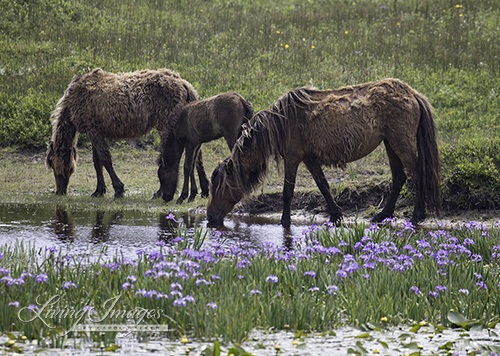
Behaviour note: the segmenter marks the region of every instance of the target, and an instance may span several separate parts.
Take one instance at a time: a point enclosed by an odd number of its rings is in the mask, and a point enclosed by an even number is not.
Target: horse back
[[[406,84],[396,79],[385,79],[385,80],[332,90],[318,92],[308,108],[308,113],[303,117],[302,130],[310,154],[318,156],[324,165],[336,165],[343,167],[348,163],[368,155],[385,139],[391,139],[395,138],[414,144],[420,116],[420,110],[415,96],[416,92]]]
[[[177,105],[187,102],[197,92],[190,91],[191,86],[176,73],[168,70],[144,70],[128,73],[112,73],[106,72],[101,69],[96,69],[72,81],[64,100],[71,111],[71,117],[78,131],[86,133],[96,130],[105,136],[112,139],[140,137],[155,127],[160,130],[165,126],[169,116]]]
[[[177,137],[192,141],[206,142],[217,139],[221,137],[234,136],[239,136],[242,124],[254,113],[250,103],[245,100],[241,95],[231,92],[220,94],[188,104],[182,110],[179,121],[175,129]]]

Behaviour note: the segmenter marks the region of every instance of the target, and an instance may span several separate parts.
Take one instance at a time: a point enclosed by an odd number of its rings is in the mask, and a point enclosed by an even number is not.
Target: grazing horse
[[[230,150],[232,149],[242,130],[242,125],[252,117],[254,112],[252,105],[240,95],[236,93],[229,92],[220,94],[206,99],[197,101],[184,106],[178,116],[172,118],[170,123],[171,129],[167,129],[162,136],[162,144],[160,161],[158,173],[161,187],[162,197],[167,202],[172,200],[177,186],[179,165],[182,154],[185,149],[184,176],[183,189],[177,201],[178,204],[182,203],[188,196],[189,177],[191,177],[191,190],[188,201],[193,201],[197,193],[197,189],[193,174],[195,158],[201,154],[200,144],[224,137]],[[202,196],[208,196],[209,186],[208,179],[199,175],[202,192]],[[196,166],[203,164],[199,159]]]
[[[83,75],[75,75],[52,114],[53,134],[48,146],[46,161],[47,167],[53,169],[56,183],[56,194],[66,194],[69,180],[76,167],[76,145],[79,133],[86,133],[92,144],[94,165],[97,175],[97,187],[92,196],[102,196],[106,191],[103,174],[103,165],[109,173],[115,193],[115,199],[124,195],[124,186],[114,171],[107,139],[120,139],[139,138],[154,128],[161,132],[165,129],[170,118],[187,103],[197,100],[198,95],[189,82],[182,79],[179,74],[167,69],[153,70],[144,70],[127,73],[108,73],[99,68]]]
[[[385,79],[378,81],[332,90],[317,90],[309,88],[301,88],[290,91],[278,100],[269,110],[261,111],[255,115],[239,138],[230,156],[215,169],[211,177],[210,196],[207,208],[207,217],[210,224],[222,224],[224,218],[241,199],[247,195],[261,183],[267,171],[269,159],[273,157],[284,161],[284,178],[282,224],[286,226],[290,224],[291,203],[298,165],[303,162],[312,175],[326,201],[331,222],[339,224],[343,215],[332,197],[327,181],[322,170],[322,165],[344,167],[349,163],[370,154],[383,140],[389,159],[393,180],[391,193],[383,210],[374,217],[373,221],[378,222],[392,216],[399,193],[407,178],[405,168],[416,183],[415,205],[412,220],[413,224],[425,218],[425,205],[439,214],[440,206],[440,161],[436,138],[436,131],[432,109],[426,98],[406,84],[396,79]]]

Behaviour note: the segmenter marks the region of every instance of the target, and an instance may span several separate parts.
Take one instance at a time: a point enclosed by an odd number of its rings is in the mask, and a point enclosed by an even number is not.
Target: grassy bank
[[[297,86],[312,85],[321,88],[331,88],[389,77],[398,77],[426,95],[436,109],[445,182],[444,197],[453,209],[498,208],[500,204],[498,193],[500,186],[500,145],[495,133],[500,130],[498,116],[500,105],[500,43],[497,38],[500,21],[500,4],[494,0],[454,2],[447,0],[404,1],[386,2],[373,0],[328,2],[293,0],[282,2],[255,1],[165,2],[152,4],[148,1],[102,1],[98,3],[82,0],[71,2],[51,0],[28,2],[1,0],[0,64],[0,145],[4,147],[25,148],[44,148],[50,135],[50,113],[73,76],[98,66],[110,71],[130,71],[145,68],[167,67],[176,70],[196,87],[202,98],[226,91],[237,91],[252,102],[257,110],[266,108],[286,91]],[[221,144],[206,145],[207,155],[221,159]],[[383,155],[370,155],[369,162],[387,164]],[[158,145],[158,134],[152,132],[145,141]],[[23,172],[15,181],[22,185]],[[13,186],[11,191],[24,190]],[[74,180],[74,188],[81,189]]]

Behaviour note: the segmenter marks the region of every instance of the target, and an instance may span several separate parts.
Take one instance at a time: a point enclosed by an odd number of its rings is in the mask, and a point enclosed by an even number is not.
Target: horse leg
[[[196,170],[197,170],[200,183],[201,191],[201,197],[204,198],[209,196],[209,183],[203,164],[202,156],[202,152],[200,148],[199,152],[196,157]],[[193,179],[194,177],[194,170],[193,172]]]
[[[194,159],[196,152],[196,146],[186,145],[185,149],[184,170],[183,168],[184,175],[184,179],[182,191],[176,203],[180,204],[188,197],[189,181],[190,179],[192,184],[195,179],[191,179],[191,174],[193,171]],[[196,185],[191,187],[191,192],[193,195],[193,190],[197,190]],[[198,194],[196,191],[194,195]]]
[[[232,149],[234,146],[236,142],[238,137],[236,136],[230,135],[226,135],[228,136],[224,136],[226,142],[230,151],[232,151]]]
[[[389,218],[393,216],[394,211],[397,199],[402,188],[407,178],[405,173],[403,164],[401,160],[394,151],[389,143],[385,140],[384,142],[389,159],[392,176],[392,188],[386,204],[382,211],[376,215],[372,218],[372,222],[380,222],[387,218]]]
[[[283,208],[281,220],[281,224],[286,227],[291,225],[291,202],[293,197],[297,170],[301,160],[290,155],[287,155],[284,160],[284,166],[285,172],[283,194]]]
[[[158,161],[159,165],[158,170],[158,176],[160,184],[160,188],[157,194],[166,202],[170,202],[173,198],[176,190],[179,175],[178,171],[180,162],[184,148],[184,144],[176,139],[172,139],[167,143],[162,135],[162,141],[161,143],[162,147],[160,157]]]
[[[101,135],[89,134],[91,140],[94,148],[95,148],[99,157],[100,163],[105,167],[107,171],[110,176],[115,193],[115,198],[123,197],[124,191],[124,185],[118,177],[115,172],[112,163],[111,155],[109,149],[109,147],[105,140]]]
[[[99,155],[94,145],[92,149],[93,153],[93,162],[97,177],[97,187],[95,191],[91,196],[96,197],[104,195],[106,191],[106,187],[103,174],[103,166],[100,160]]]
[[[194,165],[201,153],[201,144],[195,148],[193,159],[191,163],[190,177],[191,183],[191,188],[190,195],[188,199],[188,202],[193,202],[198,192],[196,183]],[[200,186],[201,184],[201,180],[203,179],[200,179]],[[203,170],[203,175],[204,173],[204,168]]]
[[[324,175],[321,165],[317,163],[314,159],[308,159],[304,161],[307,168],[313,177],[325,200],[326,201],[331,222],[337,225],[341,223],[342,217],[342,213],[340,207],[336,203],[333,198],[330,192],[329,184]]]

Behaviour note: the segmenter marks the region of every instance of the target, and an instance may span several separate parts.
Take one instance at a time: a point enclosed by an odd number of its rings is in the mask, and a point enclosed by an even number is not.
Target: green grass
[[[323,2],[314,0],[262,1],[171,1],[152,4],[148,1],[66,1],[44,0],[35,3],[1,0],[0,53],[0,146],[44,148],[50,136],[50,113],[73,76],[99,66],[113,72],[166,67],[177,71],[197,89],[202,98],[226,91],[237,91],[252,102],[257,110],[267,108],[285,92],[297,86],[312,85],[321,88],[332,88],[390,77],[398,77],[428,97],[436,111],[445,180],[445,199],[455,208],[499,208],[500,198],[494,192],[498,191],[500,165],[494,158],[500,155],[498,144],[488,153],[471,156],[465,152],[491,140],[497,140],[495,133],[500,131],[498,116],[500,109],[500,43],[497,38],[500,21],[500,3],[494,0],[454,2],[439,0],[384,2],[372,0]],[[211,167],[227,154],[218,143],[205,146],[214,159],[207,167]],[[474,188],[476,176],[487,182],[486,192]],[[152,132],[145,140],[158,146],[158,135]],[[370,155],[367,162],[378,164],[379,158]],[[457,171],[456,161],[464,164]],[[458,184],[466,188],[455,189]]]
[[[149,1],[103,1],[98,3],[82,0],[71,2],[44,0],[35,3],[0,1],[3,15],[0,43],[0,71],[2,128],[2,143],[29,146],[43,145],[48,136],[49,114],[73,75],[98,66],[110,71],[128,71],[145,68],[167,67],[178,71],[205,97],[229,90],[237,91],[254,103],[257,109],[266,108],[284,92],[297,86],[311,84],[321,88],[330,88],[388,77],[399,77],[426,95],[437,109],[439,126],[446,139],[469,133],[472,126],[485,133],[498,127],[497,117],[500,88],[498,57],[500,44],[496,40],[500,18],[500,5],[495,1],[453,3],[449,1],[410,1],[385,3],[378,1],[338,1],[327,3],[317,1],[293,0],[282,2],[255,1],[167,2],[151,5]],[[39,125],[47,129],[36,131],[36,138],[11,136],[21,131],[23,119],[25,125]]]

